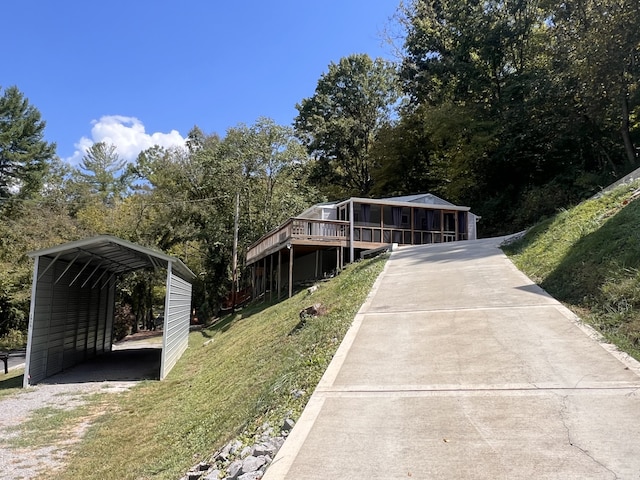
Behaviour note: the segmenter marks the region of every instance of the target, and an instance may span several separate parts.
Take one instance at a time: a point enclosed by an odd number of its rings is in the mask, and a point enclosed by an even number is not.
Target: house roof
[[[173,272],[183,279],[188,281],[193,280],[196,276],[180,259],[109,235],[102,235],[94,237],[67,243],[52,247],[27,253],[31,258],[42,257],[48,257],[54,260],[51,265],[59,260],[71,263],[89,264],[93,262],[98,266],[114,274],[118,274],[145,268],[156,268],[160,267],[167,268],[171,263]]]
[[[430,204],[451,206],[455,205],[435,195],[428,193],[424,194],[419,194],[403,196],[383,198],[382,200],[400,202],[406,202],[417,203]]]
[[[339,203],[338,205],[342,205],[347,204],[352,201],[358,203],[399,206],[414,207],[418,205],[429,205],[438,208],[444,208],[448,210],[469,211],[470,207],[455,205],[431,194],[420,194],[407,196],[393,197],[378,199],[363,198],[353,197]]]
[[[313,212],[317,210],[322,209],[322,207],[331,208],[335,208],[338,202],[325,202],[321,203],[315,204],[308,208],[298,215],[296,216],[299,218],[306,218]]]

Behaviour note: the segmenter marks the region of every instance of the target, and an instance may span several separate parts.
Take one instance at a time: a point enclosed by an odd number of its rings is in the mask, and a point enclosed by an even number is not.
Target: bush
[[[0,338],[0,350],[4,351],[25,348],[27,341],[27,333],[20,330],[14,329],[10,329],[8,333],[1,337]]]

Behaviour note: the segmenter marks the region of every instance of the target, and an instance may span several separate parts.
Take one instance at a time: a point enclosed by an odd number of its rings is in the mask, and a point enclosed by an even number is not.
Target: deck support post
[[[279,250],[278,253],[277,275],[277,282],[276,280],[277,288],[277,298],[280,299],[281,289],[281,250]]]
[[[318,278],[319,260],[319,255],[320,251],[318,248],[315,253],[315,274],[314,279],[317,280]]]
[[[264,300],[266,300],[266,292],[267,272],[267,257],[265,257],[264,260],[263,270],[262,283],[262,292],[265,296]]]
[[[271,303],[272,299],[273,285],[272,286],[273,280],[273,254],[269,255],[269,264],[270,268],[269,273],[269,300]]]
[[[291,298],[293,294],[293,264],[294,256],[293,245],[289,245],[289,285],[288,298]]]

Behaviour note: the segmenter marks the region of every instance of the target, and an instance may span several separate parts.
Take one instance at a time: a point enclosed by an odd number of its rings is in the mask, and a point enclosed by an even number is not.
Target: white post
[[[354,212],[353,199],[350,199],[349,208],[350,208],[349,213],[349,230],[350,240],[349,261],[350,263],[354,262],[354,243],[353,245],[354,239]]]
[[[165,292],[164,317],[162,341],[161,363],[160,374],[160,380],[163,380],[166,375],[165,369],[167,352],[167,342],[170,301],[172,286],[171,276],[172,278],[172,262],[167,262],[167,274]]]
[[[30,305],[27,346],[25,364],[23,383],[23,388],[27,388],[29,386],[30,374],[30,365],[34,324],[34,316],[36,300],[38,278],[39,262],[40,258],[38,255],[35,259],[34,271],[32,285]]]

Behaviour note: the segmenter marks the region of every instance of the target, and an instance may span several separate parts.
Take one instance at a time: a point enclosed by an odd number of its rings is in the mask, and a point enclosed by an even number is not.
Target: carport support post
[[[34,317],[36,297],[37,290],[39,263],[40,258],[38,255],[35,259],[34,271],[32,284],[29,319],[27,348],[26,352],[24,376],[23,381],[23,388],[27,388],[29,386],[30,372],[30,364],[32,345],[34,325]]]
[[[167,271],[166,285],[165,290],[165,298],[163,326],[162,345],[160,377],[161,381],[163,378],[163,374],[165,367],[165,357],[167,350],[167,332],[168,320],[170,312],[169,308],[170,306],[171,279],[172,275],[172,262],[168,262],[166,271]]]

